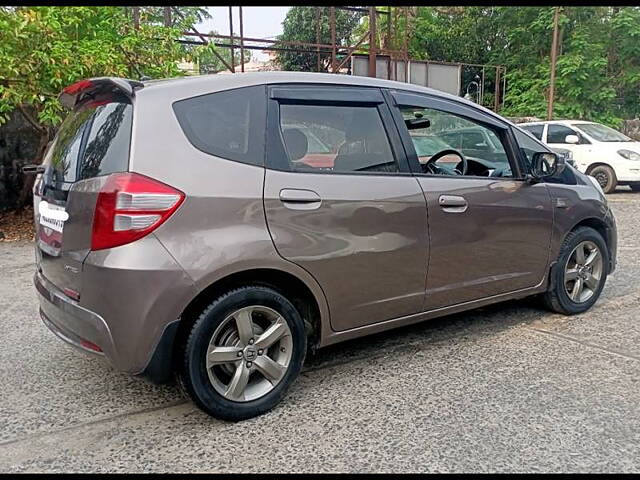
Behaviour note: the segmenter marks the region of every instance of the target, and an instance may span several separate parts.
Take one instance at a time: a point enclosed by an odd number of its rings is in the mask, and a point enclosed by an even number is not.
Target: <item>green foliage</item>
[[[322,17],[320,24],[320,44],[331,44],[331,37],[329,17],[329,7],[292,7],[288,11],[283,24],[283,32],[277,39],[281,41],[293,41],[311,43],[316,43],[317,37],[317,30],[316,11],[320,8]],[[318,71],[316,48],[310,48],[308,52],[277,51],[276,60],[281,65],[283,70],[296,71]],[[335,13],[336,25],[336,43],[345,45],[350,39],[361,18],[361,13],[336,9]],[[325,52],[321,56],[320,71],[327,71],[331,60],[330,53]],[[274,45],[280,48],[288,48],[283,44]]]
[[[183,26],[180,22],[191,21],[197,17],[198,11],[189,6],[185,16],[190,20],[178,20],[173,28],[163,27],[158,6],[141,8],[139,30],[133,28],[130,8],[120,7],[0,7],[0,123],[6,120],[8,113],[17,107],[28,107],[35,112],[42,129],[45,125],[58,125],[64,113],[56,98],[62,88],[81,79],[94,76],[159,77],[181,75],[175,63],[184,56],[184,49],[176,41]]]
[[[549,92],[550,60],[554,7],[420,7],[415,10],[409,42],[411,58],[471,63],[504,65],[507,70],[507,91],[503,113],[507,115],[545,117]],[[640,7],[562,7],[559,19],[560,31],[560,54],[557,61],[554,113],[556,118],[577,118],[593,120],[616,126],[622,119],[640,116]],[[486,99],[492,88],[492,78],[488,78]],[[404,24],[400,21],[398,36],[404,35]]]

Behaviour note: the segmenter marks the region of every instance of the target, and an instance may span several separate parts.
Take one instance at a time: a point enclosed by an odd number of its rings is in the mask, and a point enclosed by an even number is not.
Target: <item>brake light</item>
[[[184,200],[185,196],[181,191],[151,178],[135,173],[114,173],[109,176],[107,181],[99,193],[96,204],[92,234],[92,250],[99,250],[119,246],[130,243],[143,237],[152,232],[172,215]]]
[[[82,90],[92,87],[94,85],[92,81],[88,80],[81,80],[64,88],[62,92],[69,94],[75,94]]]

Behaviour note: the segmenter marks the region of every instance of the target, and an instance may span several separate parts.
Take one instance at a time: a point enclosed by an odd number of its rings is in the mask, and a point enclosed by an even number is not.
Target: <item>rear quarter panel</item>
[[[164,182],[186,193],[186,198],[175,214],[155,231],[155,235],[195,284],[195,295],[217,281],[231,274],[251,269],[270,268],[293,274],[307,285],[314,295],[319,306],[323,328],[329,328],[329,313],[321,288],[305,270],[279,256],[274,246],[266,224],[263,201],[264,168],[220,158],[200,151],[189,142],[179,124],[172,108],[172,103],[181,99],[218,90],[210,88],[175,92],[170,89],[142,90],[138,96],[130,165],[131,170]],[[239,85],[237,81],[232,84],[236,89]],[[183,309],[189,302],[184,302]]]

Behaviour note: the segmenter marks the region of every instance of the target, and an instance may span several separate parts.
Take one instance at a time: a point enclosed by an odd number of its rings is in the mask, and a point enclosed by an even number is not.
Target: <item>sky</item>
[[[264,38],[274,37],[282,32],[282,27],[281,22],[284,20],[286,13],[290,7],[243,7],[243,25],[244,29],[243,33],[245,37]],[[196,26],[199,32],[205,33],[214,30],[221,34],[229,35],[229,11],[228,7],[217,7],[207,7],[213,18],[204,21]],[[233,7],[233,24],[235,33],[239,33],[239,11],[238,7]],[[252,50],[252,57],[258,60],[267,60],[267,55],[258,50]]]

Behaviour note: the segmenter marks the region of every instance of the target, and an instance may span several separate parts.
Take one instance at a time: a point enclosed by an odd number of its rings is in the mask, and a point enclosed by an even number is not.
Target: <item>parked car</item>
[[[549,146],[551,149],[553,151],[563,158],[565,162],[566,163],[574,167],[575,169],[575,163],[573,159],[573,153],[569,150],[563,148],[559,148],[554,146]]]
[[[614,191],[617,185],[629,185],[633,190],[640,191],[640,143],[613,129],[604,125],[592,122],[572,120],[524,123],[519,126],[533,134],[538,139],[546,143],[551,147],[559,147],[572,151],[576,168],[596,178],[605,192],[610,193]]]
[[[583,313],[595,303],[616,263],[617,226],[598,182],[567,165],[545,145],[493,112],[454,96],[415,85],[362,77],[284,72],[267,72],[142,82],[117,78],[86,79],[64,89],[59,100],[71,110],[46,154],[34,188],[37,269],[34,278],[43,322],[58,337],[84,351],[100,355],[118,370],[163,383],[175,374],[198,407],[220,419],[239,420],[261,414],[276,406],[299,373],[307,353],[338,342],[509,299],[540,295],[551,310],[565,314]],[[438,136],[451,127],[479,129],[497,139],[494,155],[469,157]],[[338,152],[331,167],[299,163],[309,152],[309,134],[321,139],[325,150]],[[417,159],[424,131],[431,130],[440,151],[431,151],[425,164]],[[454,155],[455,165],[439,160]]]

